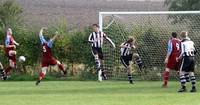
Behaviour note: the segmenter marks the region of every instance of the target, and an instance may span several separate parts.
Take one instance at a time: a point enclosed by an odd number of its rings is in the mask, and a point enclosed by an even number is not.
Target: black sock
[[[107,80],[108,79],[104,70],[102,70],[102,76],[104,80]]]
[[[128,74],[128,79],[131,84],[133,82],[132,77],[132,75],[130,74]]]

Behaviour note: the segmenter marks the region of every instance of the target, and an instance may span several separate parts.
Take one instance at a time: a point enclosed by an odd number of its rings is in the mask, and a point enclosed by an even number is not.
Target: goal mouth
[[[199,35],[200,31],[200,11],[142,11],[138,12],[99,12],[99,25],[101,30],[104,31],[115,43],[117,47],[123,42],[127,41],[128,36],[133,36],[136,40],[136,44],[137,48],[132,53],[138,53],[142,60],[144,65],[144,71],[140,71],[136,63],[132,65],[134,78],[140,80],[160,80],[162,79],[161,75],[165,67],[164,62],[163,64],[167,51],[167,45],[168,41],[171,37],[171,32],[175,32],[179,35],[181,31],[188,31],[190,37],[195,43],[199,43],[200,37]],[[124,72],[124,68],[119,59],[120,55],[120,48],[116,48],[116,50],[112,51],[107,43],[104,46],[103,50],[105,54],[105,69],[109,72],[110,78],[117,79],[121,79],[125,80],[127,77],[126,73]],[[172,75],[173,79],[177,79],[176,75]],[[141,76],[141,72],[145,72],[147,74],[143,74],[143,77]],[[199,59],[199,54],[197,54],[195,58]],[[196,46],[198,50],[200,46]],[[136,62],[133,58],[132,62]],[[197,65],[197,69],[199,68]]]

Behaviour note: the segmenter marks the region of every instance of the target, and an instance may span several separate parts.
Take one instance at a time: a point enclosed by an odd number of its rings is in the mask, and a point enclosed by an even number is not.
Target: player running
[[[107,80],[107,77],[104,70],[103,66],[104,58],[102,50],[103,43],[104,39],[105,39],[111,43],[114,48],[115,48],[115,44],[112,41],[104,32],[100,31],[99,26],[98,24],[94,24],[92,25],[94,32],[92,32],[89,36],[88,40],[91,44],[92,48],[92,53],[95,59],[96,67],[97,65],[98,76],[100,77],[99,79],[100,82],[102,80],[100,79],[102,76],[104,80]]]
[[[172,37],[168,42],[168,48],[166,57],[164,62],[166,66],[165,69],[164,73],[163,74],[163,82],[164,82],[162,86],[163,87],[167,87],[169,78],[169,73],[171,69],[172,71],[172,69],[177,71],[177,73],[179,69],[179,65],[180,63],[176,61],[176,59],[180,54],[181,49],[180,48],[180,41],[177,37],[177,33],[176,32],[172,32]]]
[[[8,78],[10,75],[12,69],[15,68],[16,68],[16,56],[17,52],[16,51],[16,46],[19,46],[19,42],[18,44],[14,39],[13,35],[12,30],[13,29],[9,28],[8,27],[7,32],[5,43],[5,48],[6,56],[8,57],[9,61],[9,65],[2,74],[3,78],[3,80],[9,79]]]
[[[181,88],[177,91],[180,92],[184,92],[188,91],[186,89],[186,78],[185,74],[189,74],[190,80],[191,80],[192,88],[190,91],[191,92],[196,92],[196,79],[194,74],[195,64],[195,59],[194,59],[196,51],[194,46],[194,42],[190,40],[190,38],[188,36],[188,32],[184,31],[182,31],[180,35],[182,40],[181,43],[181,53],[179,57],[178,56],[177,60],[183,59],[182,62],[180,69],[180,76]]]
[[[121,50],[120,48],[121,54],[121,55],[120,59],[122,63],[126,69],[128,74],[128,79],[130,84],[133,84],[132,75],[131,64],[133,53],[132,54],[132,49],[135,49],[136,48],[134,44],[135,44],[135,42],[134,38],[130,37],[129,38],[126,42],[123,42],[120,46]],[[140,63],[139,64],[140,66]]]
[[[64,71],[64,65],[59,62],[61,61],[56,60],[53,56],[51,49],[56,38],[57,38],[58,34],[58,32],[56,32],[53,38],[52,38],[48,41],[46,41],[43,35],[43,32],[48,28],[44,28],[44,26],[40,31],[39,36],[42,46],[42,65],[41,63],[42,67],[41,72],[40,72],[38,81],[36,83],[37,86],[45,76],[46,74],[46,72],[48,68],[48,66],[53,65],[58,65],[59,69],[64,73],[65,76],[67,72],[66,71],[65,69]]]

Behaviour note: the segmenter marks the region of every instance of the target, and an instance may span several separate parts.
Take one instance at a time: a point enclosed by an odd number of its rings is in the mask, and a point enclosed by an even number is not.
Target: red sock
[[[57,66],[59,67],[59,69],[63,71],[64,71],[64,66],[65,65],[61,64]]]
[[[45,74],[41,72],[40,71],[39,80],[42,80],[45,76]]]
[[[164,85],[167,86],[169,78],[169,72],[167,71],[165,71],[163,75]]]
[[[12,68],[12,67],[9,66],[9,67],[5,69],[6,76],[7,75],[9,75]]]

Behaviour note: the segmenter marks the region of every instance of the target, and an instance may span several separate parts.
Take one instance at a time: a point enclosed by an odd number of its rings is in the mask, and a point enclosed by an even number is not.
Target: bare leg
[[[38,82],[37,80],[36,85],[40,85],[39,84],[44,77],[45,77],[48,67],[42,67],[41,71],[39,75]]]

